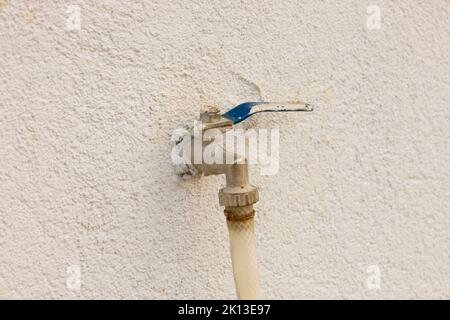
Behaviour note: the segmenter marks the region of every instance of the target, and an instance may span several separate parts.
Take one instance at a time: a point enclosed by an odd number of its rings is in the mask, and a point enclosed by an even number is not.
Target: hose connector
[[[258,189],[249,183],[248,174],[248,166],[246,162],[242,164],[233,164],[226,168],[226,187],[219,190],[219,203],[221,206],[225,206],[225,214],[228,220],[244,220],[254,216],[253,204],[255,204],[259,199]]]

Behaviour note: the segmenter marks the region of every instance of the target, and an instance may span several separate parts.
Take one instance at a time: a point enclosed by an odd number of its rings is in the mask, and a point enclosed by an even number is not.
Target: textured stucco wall
[[[251,125],[281,130],[280,171],[275,177],[260,176],[258,168],[251,168],[252,182],[261,188],[261,199],[257,206],[257,250],[265,298],[450,298],[450,1],[260,1],[24,1],[0,0],[0,298],[234,298],[226,225],[216,196],[224,178],[210,177],[184,182],[175,177],[169,160],[171,131],[177,126],[194,118],[203,104],[214,103],[224,109],[236,103],[254,99],[275,100],[301,99],[318,104],[314,115],[260,115]],[[366,27],[367,8],[371,3],[381,8],[381,29],[371,30]],[[67,29],[68,5],[79,5],[82,25],[80,31]],[[369,289],[366,284],[371,264],[381,269],[381,289]],[[68,271],[79,266],[81,273],[81,290],[70,284]]]

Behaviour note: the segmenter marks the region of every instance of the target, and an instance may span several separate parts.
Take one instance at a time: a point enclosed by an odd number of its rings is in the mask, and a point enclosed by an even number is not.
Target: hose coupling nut
[[[222,188],[219,192],[219,205],[227,207],[240,207],[247,206],[251,205],[255,203],[259,200],[259,196],[257,188],[251,185],[249,185],[243,190],[237,188],[229,187]]]

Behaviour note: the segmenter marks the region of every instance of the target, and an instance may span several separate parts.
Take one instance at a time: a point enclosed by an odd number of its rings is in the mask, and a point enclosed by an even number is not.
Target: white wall
[[[250,124],[255,127],[281,129],[280,172],[273,177],[261,176],[257,167],[251,169],[252,182],[260,188],[260,201],[256,206],[257,249],[265,298],[450,298],[450,129],[450,2],[442,0],[424,1],[152,1],[0,1],[0,298],[235,298],[226,227],[216,193],[224,182],[222,176],[190,181],[177,180],[170,163],[170,135],[174,128],[195,118],[201,106],[210,102],[225,110],[236,103],[251,100],[278,100],[301,99],[318,104],[314,115],[261,115]],[[381,30],[369,30],[366,25],[367,8],[372,3],[381,8]],[[81,30],[67,30],[67,5],[78,5],[81,10]],[[381,289],[367,288],[367,270],[373,264],[381,269]],[[77,290],[66,271],[80,266],[81,288]]]

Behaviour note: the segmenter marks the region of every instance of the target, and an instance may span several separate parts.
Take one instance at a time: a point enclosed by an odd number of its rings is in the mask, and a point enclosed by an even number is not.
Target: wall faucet
[[[254,217],[255,213],[253,206],[259,199],[258,189],[249,183],[248,170],[248,161],[244,158],[239,159],[239,155],[233,154],[231,163],[225,160],[230,155],[225,152],[219,157],[222,161],[211,163],[204,161],[195,161],[195,148],[201,148],[196,151],[202,153],[205,149],[211,146],[220,135],[233,128],[234,124],[240,123],[254,114],[266,112],[312,112],[314,107],[310,104],[299,102],[286,103],[276,102],[247,102],[238,105],[221,115],[219,108],[207,106],[200,114],[201,125],[200,129],[202,138],[199,144],[189,142],[188,146],[190,153],[184,165],[188,167],[189,171],[206,175],[213,175],[226,174],[226,186],[219,190],[219,204],[225,207],[224,211],[229,231],[233,271],[237,294],[239,299],[260,299],[260,292],[259,275],[257,267],[255,238],[254,233]],[[195,133],[188,138],[195,137]],[[181,138],[177,143],[181,143]]]

